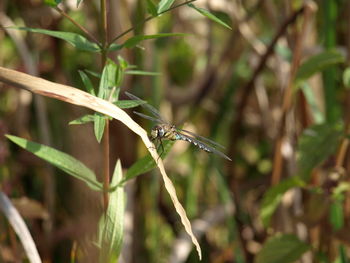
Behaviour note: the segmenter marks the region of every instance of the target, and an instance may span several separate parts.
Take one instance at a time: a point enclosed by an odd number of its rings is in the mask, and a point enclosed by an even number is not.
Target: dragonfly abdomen
[[[179,133],[176,133],[176,140],[181,140],[186,141],[194,145],[200,149],[210,153],[212,153],[212,150],[211,150],[203,144],[196,140],[193,140],[191,137],[185,136]]]

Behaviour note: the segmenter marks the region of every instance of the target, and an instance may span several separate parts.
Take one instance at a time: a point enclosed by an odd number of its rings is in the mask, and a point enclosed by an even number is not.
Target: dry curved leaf
[[[197,240],[192,231],[192,227],[184,209],[177,198],[175,189],[171,181],[167,175],[162,161],[157,152],[153,144],[149,139],[146,131],[133,120],[126,112],[109,102],[89,94],[81,90],[65,85],[59,84],[36,77],[20,72],[0,67],[0,81],[16,87],[25,89],[37,94],[61,100],[73,104],[89,108],[93,110],[115,118],[123,123],[134,132],[139,135],[153,158],[156,162],[163,179],[165,187],[169,194],[176,210],[180,217],[186,231],[190,236],[194,245],[195,245],[200,259],[202,258],[201,249]]]

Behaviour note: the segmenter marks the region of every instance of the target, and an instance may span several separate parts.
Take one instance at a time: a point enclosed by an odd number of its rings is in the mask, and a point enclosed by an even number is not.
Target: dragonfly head
[[[150,136],[151,140],[154,140],[158,138],[162,138],[164,136],[165,132],[163,127],[158,125],[154,127],[153,127],[151,131],[151,135]]]

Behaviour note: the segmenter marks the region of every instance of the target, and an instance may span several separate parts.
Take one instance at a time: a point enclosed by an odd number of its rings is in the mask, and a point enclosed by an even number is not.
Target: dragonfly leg
[[[161,159],[161,157],[164,152],[164,148],[162,142],[162,141],[159,137],[158,141],[160,145],[159,145],[161,149],[161,152],[159,154],[159,158],[158,156],[157,163],[160,157]]]

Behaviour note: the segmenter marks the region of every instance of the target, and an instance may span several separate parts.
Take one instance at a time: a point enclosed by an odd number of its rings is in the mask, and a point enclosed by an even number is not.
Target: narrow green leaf
[[[7,138],[16,144],[37,156],[42,159],[50,163],[56,167],[78,179],[83,181],[93,190],[102,190],[102,185],[97,180],[95,174],[91,170],[78,160],[71,156],[67,154],[50,147],[27,140],[16,136],[10,135],[6,135]]]
[[[99,143],[101,142],[104,132],[105,125],[106,123],[106,119],[104,115],[100,113],[95,113],[94,118],[94,132],[96,139],[98,142]]]
[[[301,89],[310,107],[312,116],[316,124],[319,124],[324,123],[325,118],[324,114],[319,108],[317,104],[317,96],[315,96],[314,92],[311,87],[307,82],[304,82],[299,85],[301,85]]]
[[[183,36],[186,34],[180,33],[159,33],[161,34],[147,35],[137,35],[130,38],[123,43],[123,47],[130,48],[137,46],[140,42],[144,40],[161,38],[165,37],[176,36]]]
[[[345,88],[349,89],[350,87],[350,67],[348,67],[344,70],[343,75],[343,83],[345,87]]]
[[[99,98],[106,99],[108,96],[108,63],[104,68],[100,79],[99,86],[98,95],[97,95]]]
[[[343,202],[339,201],[336,201],[332,202],[329,213],[330,221],[333,229],[336,231],[340,230],[344,225],[344,217],[343,206]]]
[[[127,100],[118,100],[120,101],[116,101],[114,104],[120,108],[124,109],[129,108],[133,108],[146,103],[146,101]]]
[[[54,7],[55,7],[63,1],[61,0],[44,0],[44,3],[49,6]]]
[[[120,89],[121,88],[115,88],[115,89],[112,94],[112,100],[111,98],[112,103],[113,103],[118,106],[116,103],[119,99]]]
[[[117,57],[119,64],[119,65],[122,69],[123,70],[127,69],[128,67],[129,69],[129,64],[122,56],[118,55],[118,59]]]
[[[116,75],[119,67],[113,60],[109,59],[108,58],[107,65],[107,72],[108,88],[113,87],[117,85],[116,80]]]
[[[298,169],[298,175],[305,180],[308,180],[312,170],[313,169],[332,154],[334,153],[338,146],[340,140],[343,134],[343,125],[339,123],[333,124],[329,123],[325,123],[312,126],[304,131],[298,142],[298,155],[297,159]]]
[[[296,75],[296,81],[300,81],[305,80],[309,78],[314,74],[320,72],[321,72],[327,68],[336,64],[343,63],[345,62],[345,59],[343,55],[339,52],[335,50],[328,50],[313,56],[306,60],[299,68]]]
[[[150,72],[138,70],[128,70],[124,72],[126,73],[125,74],[133,75],[137,75],[152,76],[158,76],[162,74],[158,72]]]
[[[123,187],[117,187],[114,191],[110,193],[109,199],[109,203],[106,215],[101,217],[105,218],[100,221],[104,222],[99,226],[102,226],[100,246],[101,247],[100,260],[101,263],[112,262],[117,262],[121,249],[123,237],[124,214],[125,204],[125,196]],[[111,185],[118,185],[122,178],[122,172],[120,160],[118,160],[112,178]]]
[[[163,12],[167,10],[171,7],[175,0],[161,0],[158,4],[157,14],[163,13]]]
[[[257,263],[282,263],[280,262],[287,263],[294,262],[299,259],[300,259],[302,255],[306,252],[312,248],[309,245],[299,240],[296,236],[289,234],[283,235],[279,234],[266,241],[263,247],[257,255],[254,262]]]
[[[88,114],[86,115],[85,115],[81,117],[76,119],[69,122],[69,125],[77,125],[84,124],[89,122],[93,122],[95,120],[95,116],[93,115]]]
[[[147,8],[148,13],[152,15],[154,17],[156,17],[158,15],[157,11],[157,7],[152,0],[146,0]]]
[[[101,74],[97,72],[90,70],[86,70],[88,69],[84,70],[84,71],[92,76],[97,78],[100,79],[101,78]]]
[[[82,80],[84,84],[84,86],[88,92],[89,93],[95,96],[96,96],[94,88],[92,83],[88,76],[87,77],[86,73],[80,70],[78,71]]]
[[[98,52],[100,51],[100,47],[96,44],[91,42],[85,38],[85,37],[75,33],[69,32],[56,31],[41,29],[22,27],[9,27],[10,29],[14,29],[21,30],[29,32],[45,34],[54,37],[61,39],[66,41],[72,45],[76,48],[80,50],[94,52]]]
[[[146,156],[140,159],[129,168],[124,179],[121,181],[119,185],[123,184],[129,180],[134,178],[149,171],[150,171],[156,167],[156,164],[154,160],[150,155],[146,155]],[[169,152],[172,146],[175,142],[173,141],[165,141],[167,142],[163,142],[164,150],[161,157],[165,158]]]
[[[123,45],[118,44],[114,43],[113,43],[108,47],[108,51],[110,52],[115,51],[117,51],[123,48]]]
[[[213,14],[208,11],[208,10],[201,8],[196,7],[194,4],[191,3],[187,5],[194,9],[198,12],[204,16],[217,23],[227,28],[232,30],[232,28],[227,24]]]
[[[286,192],[290,189],[296,187],[300,187],[304,186],[304,183],[297,176],[293,176],[280,182],[280,183],[270,188],[265,194],[263,198],[263,199],[260,212],[260,217],[265,227],[268,227],[269,224],[272,216],[280,203],[281,200],[285,192]]]

